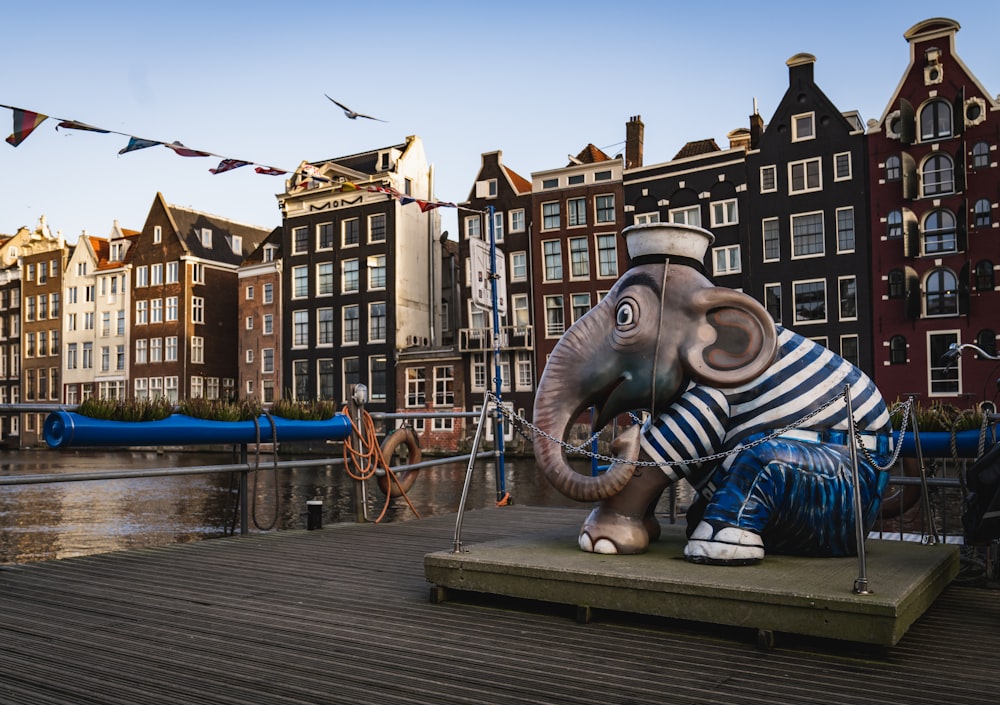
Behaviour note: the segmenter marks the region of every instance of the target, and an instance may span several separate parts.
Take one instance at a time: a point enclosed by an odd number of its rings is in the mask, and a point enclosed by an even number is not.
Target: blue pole
[[[502,380],[500,358],[500,333],[498,303],[498,277],[496,265],[496,245],[494,221],[494,206],[488,206],[487,210],[490,247],[490,269],[493,335],[493,350],[495,374],[495,391],[498,407],[502,404]],[[504,441],[503,416],[498,409],[496,417],[496,437],[497,459],[496,475],[497,493],[497,503],[505,503],[509,501],[506,490],[504,459]]]

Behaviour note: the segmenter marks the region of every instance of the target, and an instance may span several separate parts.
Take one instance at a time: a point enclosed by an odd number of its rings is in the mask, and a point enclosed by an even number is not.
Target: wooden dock
[[[337,524],[318,531],[286,531],[38,563],[0,566],[0,703],[7,705],[269,704],[388,703],[543,703],[861,705],[993,704],[1000,700],[1000,590],[950,585],[892,649],[806,636],[780,635],[774,651],[756,649],[756,630],[602,611],[588,624],[578,624],[571,606],[492,596],[433,605],[424,569],[425,555],[452,548],[455,516],[441,516],[415,521],[375,525]],[[587,511],[513,506],[467,512],[462,537],[465,545],[576,527]]]

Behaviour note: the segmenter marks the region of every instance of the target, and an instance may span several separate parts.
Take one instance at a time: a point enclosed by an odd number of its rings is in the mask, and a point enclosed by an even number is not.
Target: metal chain
[[[500,399],[492,392],[487,392],[487,397],[494,402],[495,406],[505,418],[509,420],[514,428],[521,426],[529,429],[534,434],[563,447],[567,452],[610,463],[626,463],[641,467],[682,466],[719,460],[770,441],[777,437],[802,425],[845,397],[843,393],[838,394],[797,421],[766,436],[746,444],[742,444],[730,450],[703,457],[680,461],[631,461],[582,450],[590,441],[580,446],[574,446],[546,432],[503,405]],[[880,470],[887,470],[892,464],[884,468],[877,465],[862,445],[862,450],[869,462]],[[893,463],[898,458],[899,450],[902,444],[898,443],[895,452]],[[528,441],[533,441],[519,429],[519,433]],[[912,397],[906,404],[907,414]]]
[[[899,436],[899,442],[895,444],[891,460],[884,466],[878,464],[864,445],[860,445],[860,450],[869,464],[874,468],[880,471],[887,471],[893,467],[898,460],[903,445],[902,441],[908,425],[910,417],[910,411],[914,399],[911,395],[906,402],[898,402],[891,407],[889,411],[890,418],[901,406],[903,415],[900,427]],[[852,422],[856,436],[860,435],[861,431],[859,428],[856,420],[852,418]]]

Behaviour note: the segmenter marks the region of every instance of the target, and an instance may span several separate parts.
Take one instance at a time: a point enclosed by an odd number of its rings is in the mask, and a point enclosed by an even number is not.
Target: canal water
[[[223,536],[239,529],[236,474],[217,474],[0,486],[0,563],[19,563],[170,544]],[[356,486],[342,465],[275,470],[267,466],[273,459],[270,453],[260,455],[261,470],[249,476],[250,532],[307,528],[307,500],[322,500],[322,524],[356,521]],[[109,451],[105,450],[40,450],[0,451],[0,476],[226,464],[234,460],[230,453]],[[381,520],[385,522],[413,520],[420,517],[457,512],[467,469],[466,461],[423,469],[408,495],[413,509],[401,498],[392,499]],[[504,464],[507,490],[516,504],[539,506],[583,506],[559,494],[537,473],[533,459],[507,458]],[[467,510],[494,505],[498,496],[495,462],[478,461],[474,469]],[[368,518],[373,521],[382,514],[386,499],[372,480],[367,483]]]

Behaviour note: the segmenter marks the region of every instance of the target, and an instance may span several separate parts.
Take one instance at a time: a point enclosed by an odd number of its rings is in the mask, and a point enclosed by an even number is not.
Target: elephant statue
[[[631,226],[623,231],[631,264],[604,298],[562,335],[548,359],[536,391],[534,422],[544,434],[563,440],[582,412],[593,406],[593,430],[600,429],[625,412],[649,411],[649,419],[622,432],[611,447],[616,459],[604,473],[584,475],[570,466],[560,444],[535,437],[534,454],[543,475],[566,497],[596,504],[580,530],[579,546],[584,551],[608,554],[641,554],[661,533],[653,511],[664,489],[682,479],[692,484],[697,498],[689,509],[685,558],[698,564],[747,565],[761,561],[766,551],[793,555],[843,556],[857,553],[853,474],[846,401],[837,401],[849,384],[858,441],[858,475],[865,536],[873,524],[887,480],[892,441],[888,409],[874,384],[863,372],[822,345],[775,324],[763,305],[741,292],[711,284],[702,261],[715,236],[700,228],[675,223]]]

